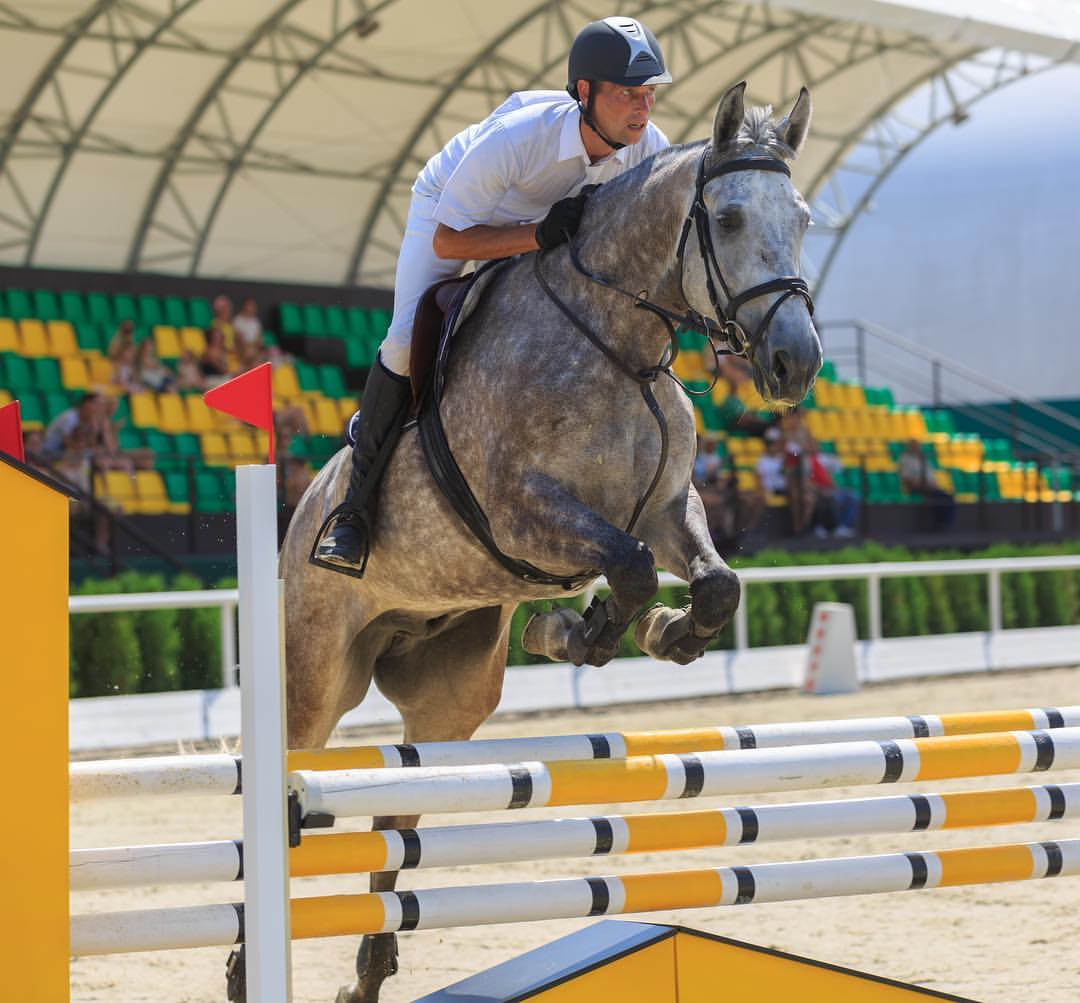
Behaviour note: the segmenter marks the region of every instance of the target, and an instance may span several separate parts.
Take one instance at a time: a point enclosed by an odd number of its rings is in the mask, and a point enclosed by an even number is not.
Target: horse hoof
[[[575,611],[564,606],[547,612],[536,614],[526,624],[522,636],[522,646],[527,652],[544,656],[556,661],[568,661],[576,665],[583,665],[587,652],[583,639],[583,618]]]
[[[642,651],[654,658],[673,661],[684,666],[701,656],[712,637],[699,637],[693,631],[693,622],[689,612],[658,605],[648,610],[640,619],[635,631],[635,642]]]

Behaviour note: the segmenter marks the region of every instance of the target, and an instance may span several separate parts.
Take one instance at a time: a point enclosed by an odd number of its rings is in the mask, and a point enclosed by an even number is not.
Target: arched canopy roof
[[[11,0],[0,6],[3,120],[0,129],[0,263],[390,286],[411,183],[426,159],[463,126],[482,118],[512,90],[563,86],[569,41],[584,22],[614,12],[592,0],[271,0]],[[839,240],[875,185],[930,128],[961,117],[970,103],[996,87],[1057,60],[1079,60],[1080,10],[1071,0],[1045,0],[1037,6],[1004,0],[792,0],[770,4],[683,0],[661,3],[630,0],[618,11],[644,19],[661,40],[676,82],[664,88],[655,117],[674,142],[706,136],[718,97],[731,82],[748,78],[750,99],[786,107],[804,83],[813,90],[816,110],[812,136],[797,166],[796,180],[815,202],[825,239]],[[926,94],[918,107],[908,96]]]

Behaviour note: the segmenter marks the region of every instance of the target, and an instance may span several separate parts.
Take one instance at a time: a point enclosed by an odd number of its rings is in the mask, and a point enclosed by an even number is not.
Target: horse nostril
[[[773,352],[772,367],[772,373],[779,385],[785,384],[788,378],[790,371],[790,359],[787,351],[781,349]]]

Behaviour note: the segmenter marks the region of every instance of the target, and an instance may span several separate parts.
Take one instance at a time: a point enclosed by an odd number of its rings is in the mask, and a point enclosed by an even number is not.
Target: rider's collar
[[[598,161],[593,162],[585,147],[581,135],[582,120],[580,106],[575,102],[565,116],[560,136],[558,160],[582,159],[587,166],[593,166],[613,160],[625,165],[628,155],[628,146],[620,149]]]

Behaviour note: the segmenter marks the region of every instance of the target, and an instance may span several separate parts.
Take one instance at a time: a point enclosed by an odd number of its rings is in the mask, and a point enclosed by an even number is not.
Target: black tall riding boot
[[[369,373],[358,413],[352,424],[354,440],[350,478],[345,499],[328,521],[333,524],[317,543],[312,558],[317,563],[325,563],[347,574],[361,578],[366,567],[377,506],[379,481],[402,428],[411,397],[410,380],[386,368],[378,358]]]

